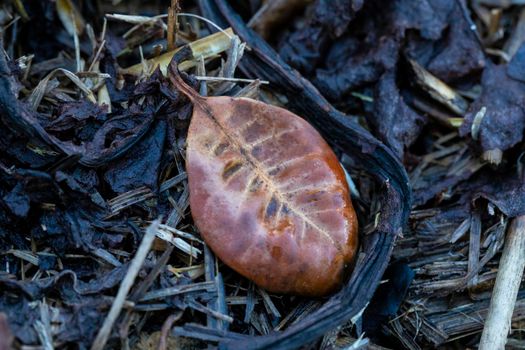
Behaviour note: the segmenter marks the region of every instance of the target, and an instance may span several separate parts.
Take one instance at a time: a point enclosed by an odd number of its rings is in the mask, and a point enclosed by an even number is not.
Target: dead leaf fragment
[[[460,130],[460,135],[466,135],[473,132],[473,124],[477,134],[477,140],[482,150],[484,151],[497,150],[504,151],[512,147],[518,143],[523,139],[523,132],[525,129],[525,104],[522,98],[525,88],[525,83],[514,79],[508,74],[506,65],[495,66],[490,64],[484,71],[482,77],[482,94],[471,105],[465,117],[465,121]],[[485,106],[486,111],[480,122],[476,115]],[[479,126],[475,125],[478,121]]]
[[[172,82],[194,101],[194,110],[188,134],[187,169],[193,218],[204,239],[221,260],[238,272],[271,292],[318,296],[334,291],[341,283],[347,267],[351,264],[357,247],[357,224],[344,173],[334,153],[315,129],[302,119],[286,110],[249,99],[225,97],[201,97],[184,83],[178,74],[172,71]]]

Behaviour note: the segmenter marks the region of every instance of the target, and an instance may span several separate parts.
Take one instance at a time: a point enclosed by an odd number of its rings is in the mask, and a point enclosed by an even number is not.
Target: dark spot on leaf
[[[268,218],[272,217],[276,214],[278,207],[278,202],[276,198],[274,197],[272,197],[266,209],[266,218]]]
[[[259,189],[261,184],[262,184],[261,179],[260,181],[259,177],[257,177],[251,181],[249,189],[250,192],[255,192]]]
[[[215,156],[219,156],[228,148],[229,144],[227,143],[221,143],[215,148],[214,153]]]
[[[234,174],[242,168],[243,164],[242,162],[238,161],[231,161],[224,168],[222,176],[223,180],[226,180],[233,176]]]
[[[268,173],[269,175],[273,176],[275,175],[282,170],[280,166],[277,166]]]

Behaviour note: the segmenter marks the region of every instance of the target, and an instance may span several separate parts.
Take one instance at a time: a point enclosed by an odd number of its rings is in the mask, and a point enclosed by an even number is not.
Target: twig
[[[441,103],[452,111],[459,115],[463,115],[467,112],[468,105],[467,101],[453,89],[426,70],[415,61],[410,59],[408,61],[414,71],[416,78],[416,82],[426,91],[427,91],[432,98]]]
[[[109,312],[91,347],[91,350],[99,350],[103,349],[107,341],[114,323],[119,315],[122,308],[126,300],[126,297],[134,282],[150,249],[156,234],[160,221],[156,220],[148,227],[141,243],[134,258],[132,260],[127,273],[119,288],[117,295]]]
[[[215,283],[210,281],[211,282],[205,282],[195,283],[187,285],[177,286],[161,289],[146,293],[143,298],[140,299],[140,301],[147,301],[159,299],[164,298],[170,296],[205,290],[209,292],[216,292]]]
[[[99,59],[102,51],[103,50],[106,43],[106,40],[103,40],[100,45],[90,65],[88,69],[88,72],[91,72],[95,67],[95,66]]]
[[[166,350],[167,348],[167,339],[170,331],[174,323],[180,319],[183,313],[182,311],[179,311],[169,316],[165,321],[162,327],[158,346],[157,350]]]
[[[237,82],[252,83],[256,81],[257,80],[252,79],[234,78],[221,77],[205,76],[194,76],[195,79],[202,81],[220,81]],[[269,81],[265,80],[259,80],[257,81],[261,84],[269,84]]]
[[[75,49],[76,67],[76,72],[82,71],[82,65],[80,53],[80,46],[79,37],[77,32],[76,29],[73,33],[74,45]]]
[[[153,269],[149,273],[143,281],[132,291],[127,299],[133,302],[137,301],[144,295],[155,280],[162,271],[166,265],[174,249],[174,246],[170,245],[164,252]],[[119,331],[121,338],[128,337],[130,323],[132,315],[133,310],[127,310],[127,313],[123,317],[123,319],[120,323],[120,327]]]
[[[40,315],[40,320],[35,321],[34,327],[38,335],[40,341],[44,350],[53,350],[54,348],[52,338],[51,326],[50,321],[49,309],[45,301],[39,303]]]
[[[171,5],[168,10],[168,18],[167,41],[167,50],[170,51],[176,49],[176,44],[178,25],[178,18],[177,13],[180,11],[179,2],[178,0],[171,0]]]
[[[506,241],[502,256],[500,260],[499,268],[492,296],[488,313],[479,346],[479,350],[495,350],[504,349],[509,331],[514,308],[525,265],[525,216],[520,216],[514,219],[507,234]]]

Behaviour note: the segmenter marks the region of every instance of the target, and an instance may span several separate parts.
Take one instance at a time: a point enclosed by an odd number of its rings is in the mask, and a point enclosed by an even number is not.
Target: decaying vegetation
[[[144,349],[200,348],[219,344],[226,348],[392,348],[477,347],[489,309],[498,271],[504,270],[501,256],[506,242],[523,240],[522,217],[525,213],[525,190],[523,164],[525,117],[525,8],[520,0],[425,0],[245,1],[201,0],[196,2],[82,1],[37,1],[11,0],[0,7],[0,348],[111,348]],[[309,121],[333,148],[352,179],[350,188],[359,221],[360,247],[356,268],[340,291],[325,299],[270,294],[225,266],[205,244],[191,218],[184,148],[193,105],[173,84],[170,62],[188,74],[183,77],[204,96],[243,96],[287,108]],[[515,304],[496,305],[514,309],[507,347],[522,348],[525,293],[521,288]],[[508,253],[516,265],[524,258]]]

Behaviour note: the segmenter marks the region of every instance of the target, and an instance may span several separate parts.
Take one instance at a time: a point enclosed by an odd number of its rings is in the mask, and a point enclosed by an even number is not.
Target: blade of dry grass
[[[156,234],[160,221],[156,220],[148,227],[135,256],[132,260],[126,275],[120,286],[116,297],[108,314],[91,347],[91,350],[102,350],[104,347],[110,335],[112,328],[124,305],[128,293],[133,285],[135,280],[150,249]]]

